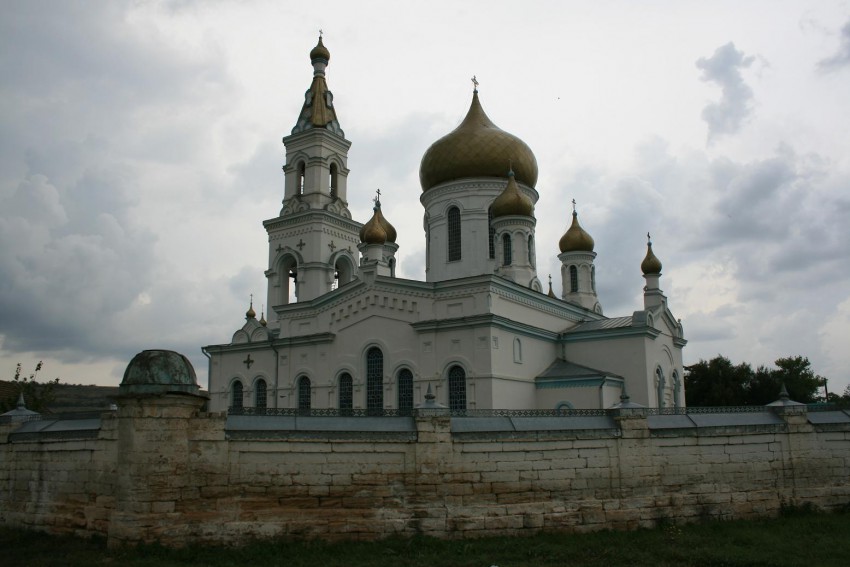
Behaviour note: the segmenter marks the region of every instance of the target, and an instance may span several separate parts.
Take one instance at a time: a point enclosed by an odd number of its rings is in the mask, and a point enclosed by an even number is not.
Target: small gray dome
[[[146,350],[137,354],[131,361],[125,371],[120,389],[121,394],[154,393],[181,392],[196,394],[200,393],[194,369],[188,359],[182,354],[167,350]]]

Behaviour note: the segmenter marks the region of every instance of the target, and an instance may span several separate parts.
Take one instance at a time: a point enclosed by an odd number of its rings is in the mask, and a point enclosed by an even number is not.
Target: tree
[[[13,381],[18,387],[16,393],[4,399],[0,399],[0,414],[16,407],[20,394],[23,394],[27,409],[41,413],[47,410],[47,406],[55,399],[54,386],[59,383],[59,378],[42,383],[37,381],[38,373],[42,370],[43,362],[39,361],[34,370],[29,376],[22,376],[22,363],[17,363]]]
[[[719,355],[708,362],[701,360],[696,364],[686,368],[685,385],[687,406],[759,405],[765,405],[777,400],[783,383],[787,389],[792,400],[804,403],[811,403],[819,400],[819,389],[823,386],[825,379],[812,371],[809,359],[802,356],[780,358],[775,361],[776,369],[760,366],[754,371],[748,363],[733,365],[729,359]]]
[[[685,384],[686,404],[690,406],[713,406],[744,405],[746,401],[746,389],[753,373],[752,369],[749,364],[743,363],[736,366],[727,358],[719,355],[709,361],[701,360],[696,364],[686,367]]]

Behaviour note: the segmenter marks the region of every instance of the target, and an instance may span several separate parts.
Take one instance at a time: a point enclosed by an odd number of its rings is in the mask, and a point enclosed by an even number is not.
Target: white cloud
[[[752,112],[753,90],[744,82],[740,71],[750,66],[756,58],[752,56],[745,56],[744,52],[736,49],[733,41],[717,48],[710,58],[701,57],[696,63],[697,68],[702,70],[702,80],[715,83],[722,88],[721,98],[719,102],[707,104],[702,112],[702,117],[709,127],[708,137],[709,141],[721,135],[736,133]]]

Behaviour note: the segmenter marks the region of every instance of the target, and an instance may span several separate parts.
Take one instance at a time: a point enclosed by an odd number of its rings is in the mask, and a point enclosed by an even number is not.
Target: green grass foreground
[[[828,514],[794,511],[776,519],[752,521],[715,521],[684,526],[666,525],[656,529],[631,532],[599,532],[588,534],[543,534],[522,538],[492,538],[462,541],[446,541],[427,538],[402,539],[395,538],[378,542],[352,542],[330,543],[280,540],[255,543],[241,548],[206,546],[194,546],[178,550],[154,546],[142,546],[130,549],[108,550],[104,541],[52,536],[20,530],[0,529],[0,547],[3,551],[2,564],[8,566],[83,566],[114,565],[122,567],[155,565],[161,567],[185,565],[232,566],[253,565],[297,567],[458,566],[480,567],[615,566],[619,565],[638,566],[850,566],[850,512]]]

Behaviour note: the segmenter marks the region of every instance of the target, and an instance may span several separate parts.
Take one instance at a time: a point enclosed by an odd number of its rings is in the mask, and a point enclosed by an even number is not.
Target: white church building
[[[646,256],[640,266],[645,280],[643,309],[626,316],[605,317],[596,293],[594,242],[572,212],[572,224],[560,241],[561,292],[545,291],[537,275],[538,244],[535,238],[538,166],[533,152],[521,139],[498,128],[485,114],[475,89],[467,115],[456,129],[432,144],[421,160],[420,175],[426,249],[426,281],[396,278],[396,230],[382,214],[379,196],[365,225],[353,219],[348,208],[348,142],[339,123],[324,73],[331,57],[321,38],[310,54],[314,76],[295,126],[283,140],[286,151],[284,199],[279,215],[263,222],[268,234],[267,307],[258,320],[251,304],[245,322],[228,343],[203,347],[209,359],[210,411],[232,408],[334,408],[344,410],[408,410],[423,402],[428,389],[451,410],[609,408],[627,394],[631,402],[658,408],[684,406],[682,350],[687,341],[660,288],[661,265],[648,241]],[[545,243],[540,250],[547,255],[555,243]]]

